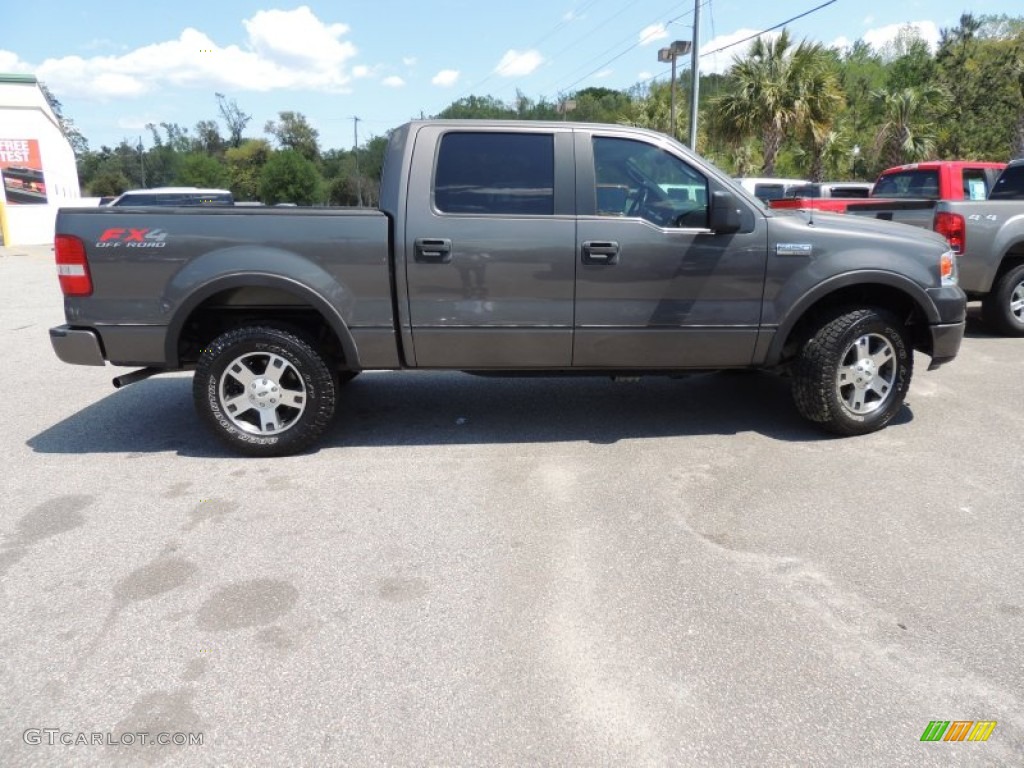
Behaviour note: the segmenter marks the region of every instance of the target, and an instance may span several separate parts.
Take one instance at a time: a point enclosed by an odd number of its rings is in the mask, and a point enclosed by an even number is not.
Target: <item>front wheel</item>
[[[200,417],[217,436],[238,452],[253,456],[281,456],[299,452],[314,442],[331,422],[335,408],[335,382],[331,372],[320,353],[298,336],[279,328],[254,326],[228,331],[215,339],[199,358],[193,381],[193,396]]]
[[[991,291],[984,299],[982,308],[983,316],[987,324],[995,330],[1007,336],[1024,336],[1024,263],[1009,270],[999,277]]]
[[[803,346],[795,363],[792,392],[797,409],[807,419],[820,424],[828,431],[842,435],[866,434],[884,428],[901,408],[911,380],[913,359],[902,325],[890,314],[878,309],[866,308],[847,312],[822,325]]]

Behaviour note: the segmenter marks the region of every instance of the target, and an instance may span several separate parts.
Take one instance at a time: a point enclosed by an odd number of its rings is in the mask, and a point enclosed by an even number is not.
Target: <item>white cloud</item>
[[[863,22],[862,22],[864,26],[868,26],[874,23],[875,19],[874,15],[869,15],[864,18]]]
[[[645,46],[668,37],[669,35],[665,24],[659,23],[645,27],[639,34],[639,44]]]
[[[0,51],[0,70],[34,73],[59,95],[67,94],[104,101],[114,98],[135,97],[158,91],[169,86],[181,86],[240,91],[268,91],[278,89],[301,89],[335,93],[348,91],[353,76],[347,66],[358,51],[351,42],[341,38],[349,31],[347,25],[322,23],[305,5],[291,11],[261,11],[242,22],[248,37],[245,45],[220,46],[204,33],[188,27],[175,39],[143,46],[119,55],[71,56],[47,59],[39,63],[23,61],[9,51]]]
[[[384,86],[392,88],[400,88],[406,85],[405,81],[399,76],[392,75],[385,78],[381,81]]]
[[[411,67],[416,65],[418,61],[416,57],[402,57],[402,63],[407,67]]]
[[[510,48],[504,55],[495,68],[494,72],[503,77],[515,77],[528,75],[535,71],[544,61],[543,57],[537,50],[518,51]]]
[[[455,85],[459,78],[460,74],[459,70],[445,69],[438,72],[431,80],[432,84],[441,87],[450,87]]]
[[[250,19],[242,22],[248,33],[250,43],[254,50],[275,61],[292,61],[303,64],[330,65],[340,66],[356,54],[356,50],[352,43],[339,39],[350,31],[345,24],[326,24],[320,21],[306,5],[291,11],[271,10],[258,12]]]
[[[637,78],[638,81],[645,81],[650,79],[653,77],[653,73],[645,70],[638,73]]]
[[[844,50],[848,49],[852,46],[852,42],[845,36],[839,36],[828,45],[829,48]]]
[[[608,68],[600,71],[593,76],[596,79],[606,79],[614,73],[613,69]]]
[[[866,31],[861,38],[877,50],[881,50],[889,43],[893,42],[904,28],[908,26],[914,28],[920,36],[934,53],[940,39],[940,32],[938,26],[932,21],[916,21],[903,24],[893,24]]]
[[[700,71],[705,74],[713,72],[721,74],[728,70],[734,62],[734,58],[745,56],[754,39],[739,44],[715,54],[708,56],[707,52],[737,43],[741,40],[758,34],[759,30],[744,28],[730,34],[717,37],[703,44],[700,49]],[[779,36],[780,32],[775,31],[761,35],[766,41],[773,40]]]
[[[352,68],[352,76],[355,78],[363,78],[367,77],[371,75],[373,70],[369,66],[363,65],[358,65]]]

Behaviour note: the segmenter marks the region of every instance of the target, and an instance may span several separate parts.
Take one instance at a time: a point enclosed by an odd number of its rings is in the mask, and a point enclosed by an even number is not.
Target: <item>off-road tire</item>
[[[844,436],[866,434],[884,428],[901,409],[911,380],[913,363],[913,352],[907,341],[904,325],[888,312],[873,307],[846,311],[823,323],[802,347],[793,367],[792,393],[797,409],[806,419],[819,424],[827,431]]]
[[[987,325],[993,330],[1003,335],[1019,337],[1024,336],[1024,263],[1008,270],[997,279],[990,293],[983,299],[982,314]]]
[[[245,455],[266,457],[288,455],[300,452],[316,441],[331,422],[336,404],[335,378],[322,356],[309,342],[284,329],[262,326],[248,326],[228,331],[215,339],[200,355],[193,379],[193,397],[200,418],[217,436],[234,450]]]

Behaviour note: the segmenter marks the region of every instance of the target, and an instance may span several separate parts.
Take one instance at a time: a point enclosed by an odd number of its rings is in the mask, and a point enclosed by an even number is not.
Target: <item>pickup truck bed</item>
[[[993,330],[1009,336],[1024,336],[1024,158],[1010,163],[1000,176],[993,190],[991,199],[982,201],[940,202],[936,210],[934,224],[936,230],[946,236],[954,250],[960,255],[961,285],[971,299],[982,299],[984,319]]]

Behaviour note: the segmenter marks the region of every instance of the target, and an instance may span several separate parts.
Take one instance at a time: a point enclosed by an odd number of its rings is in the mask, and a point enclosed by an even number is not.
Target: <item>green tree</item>
[[[887,86],[889,90],[895,91],[907,88],[918,88],[935,80],[936,64],[927,44],[915,27],[906,24],[898,33],[895,39],[884,48],[883,59],[888,59],[887,74]]]
[[[212,120],[200,120],[195,127],[196,136],[192,144],[192,152],[202,152],[208,155],[217,156],[222,155],[226,148],[227,144],[220,134],[218,124]]]
[[[907,88],[897,91],[882,90],[875,93],[875,99],[881,104],[884,120],[876,133],[875,149],[886,168],[927,159],[934,153],[936,145],[936,132],[935,111],[947,94],[939,87],[927,85],[921,88]]]
[[[593,87],[578,91],[570,97],[576,104],[575,109],[568,113],[569,119],[585,122],[604,123],[618,123],[631,106],[631,100],[628,93],[611,89],[599,87]]]
[[[228,184],[228,174],[223,164],[215,158],[200,152],[193,152],[183,156],[180,163],[175,181],[179,185],[213,188],[222,188]]]
[[[237,200],[252,201],[259,199],[262,170],[273,152],[267,141],[262,139],[247,139],[240,146],[229,148],[225,154],[225,159],[229,188]]]
[[[236,148],[241,146],[243,139],[243,133],[248,123],[252,120],[252,116],[243,112],[234,99],[228,99],[224,94],[217,92],[215,96],[218,104],[218,110],[228,131],[228,141],[231,147]]]
[[[288,149],[273,152],[261,171],[260,196],[263,202],[269,205],[285,202],[300,205],[314,205],[322,201],[322,181],[315,164],[296,150]]]
[[[89,195],[95,197],[118,196],[129,188],[130,183],[127,177],[122,173],[110,170],[103,170],[91,180],[87,187]]]
[[[845,95],[842,90],[836,62],[827,52],[820,48],[807,54],[804,70],[797,83],[798,90],[797,109],[799,121],[797,127],[800,143],[810,160],[807,175],[813,181],[819,182],[825,180],[826,153],[834,157],[843,138],[836,128],[846,104]]]
[[[454,102],[435,116],[441,119],[515,119],[516,111],[495,97],[489,96],[468,96]]]
[[[801,127],[815,107],[814,102],[819,99],[829,99],[828,95],[811,87],[820,68],[824,67],[828,54],[820,45],[803,42],[793,48],[788,30],[784,30],[776,40],[755,39],[746,57],[737,60],[730,70],[731,90],[719,98],[715,104],[716,122],[725,135],[738,142],[753,134],[761,139],[763,160],[762,173],[768,176],[774,175],[777,158],[787,136]]]
[[[319,135],[318,131],[310,125],[306,117],[301,113],[290,111],[280,111],[278,115],[279,121],[268,121],[264,127],[265,132],[274,136],[280,147],[297,151],[305,158],[314,162],[320,158]]]

